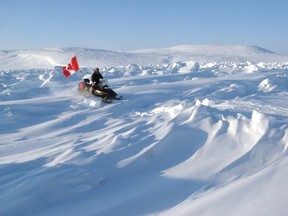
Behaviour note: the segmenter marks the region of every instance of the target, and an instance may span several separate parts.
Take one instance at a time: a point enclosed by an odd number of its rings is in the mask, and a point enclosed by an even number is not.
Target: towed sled
[[[108,84],[107,80],[103,79],[100,82],[97,87],[93,87],[91,81],[90,83],[90,79],[84,77],[82,81],[79,82],[79,85],[78,90],[80,93],[87,94],[87,93],[98,97],[101,97],[103,102],[108,103],[112,103],[114,98],[114,100],[121,100],[122,98],[122,96],[118,96],[118,94],[109,87]]]

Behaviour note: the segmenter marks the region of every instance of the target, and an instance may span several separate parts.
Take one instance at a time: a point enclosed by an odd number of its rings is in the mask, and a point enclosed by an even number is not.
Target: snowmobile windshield
[[[82,79],[85,83],[92,84],[91,79],[90,81],[90,76],[91,75],[87,74],[83,76]]]
[[[84,79],[89,79],[90,81],[91,75],[90,74],[86,74],[81,78]]]

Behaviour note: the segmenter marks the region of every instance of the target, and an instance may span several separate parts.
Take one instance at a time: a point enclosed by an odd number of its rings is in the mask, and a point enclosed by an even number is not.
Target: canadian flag
[[[74,56],[71,60],[70,64],[69,62],[67,66],[63,66],[62,69],[63,73],[65,77],[68,77],[75,73],[76,71],[80,70],[76,56]]]

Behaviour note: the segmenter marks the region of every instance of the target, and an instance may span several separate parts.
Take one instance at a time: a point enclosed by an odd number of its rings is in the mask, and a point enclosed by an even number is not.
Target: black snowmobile
[[[117,100],[121,100],[122,98],[122,96],[118,96],[118,94],[109,87],[107,81],[104,79],[103,78],[97,86],[98,87],[93,87],[91,82],[89,78],[85,78],[85,76],[82,81],[79,82],[78,92],[86,94],[85,93],[91,94],[98,97],[101,97],[103,102],[108,103],[112,103],[113,99]]]

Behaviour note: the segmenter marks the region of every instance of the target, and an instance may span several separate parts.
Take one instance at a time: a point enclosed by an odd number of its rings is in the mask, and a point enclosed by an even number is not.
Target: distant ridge
[[[177,45],[179,46],[174,46],[166,48],[162,48],[154,49],[156,48],[138,50],[132,51],[130,52],[137,53],[173,53],[177,52],[188,53],[196,55],[200,55],[207,54],[207,55],[216,54],[221,55],[226,54],[224,55],[231,54],[237,56],[237,55],[250,54],[276,54],[276,53],[258,46],[234,45]]]
[[[66,65],[72,57],[76,55],[81,66],[90,67],[103,67],[126,66],[130,64],[146,65],[169,64],[179,61],[219,62],[244,62],[248,61],[253,62],[288,62],[288,56],[278,54],[257,46],[231,45],[179,45],[174,47],[146,49],[131,51],[114,51],[97,49],[76,47],[58,48],[46,48],[30,50],[4,50],[0,51],[0,70],[15,69],[44,68],[50,68],[57,65]]]

